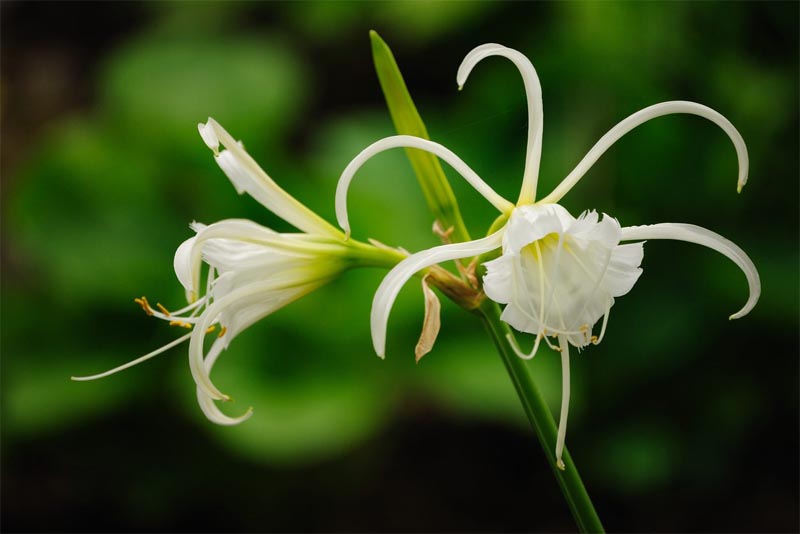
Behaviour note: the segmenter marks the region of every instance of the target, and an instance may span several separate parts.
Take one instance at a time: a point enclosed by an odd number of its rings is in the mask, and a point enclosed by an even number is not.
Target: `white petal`
[[[401,288],[414,274],[423,269],[442,262],[478,255],[490,251],[499,247],[502,239],[503,229],[484,238],[468,242],[443,245],[419,252],[403,260],[391,270],[383,280],[375,294],[373,301],[371,315],[371,328],[374,348],[378,356],[383,358],[385,354],[386,333],[389,315],[394,302]]]
[[[525,167],[520,195],[517,204],[519,205],[531,203],[535,200],[542,144],[543,116],[542,91],[536,70],[526,56],[517,51],[498,44],[490,43],[474,48],[463,60],[458,70],[457,81],[460,90],[462,88],[475,65],[482,60],[490,56],[502,56],[513,62],[522,76],[527,97],[528,113],[528,135]]]
[[[179,263],[185,271],[186,261],[191,267],[191,286],[197,289],[199,282],[202,258],[222,272],[233,270],[239,271],[254,268],[264,269],[265,275],[272,271],[272,267],[288,266],[292,264],[308,264],[310,260],[326,254],[329,260],[325,265],[340,265],[336,259],[346,254],[346,245],[338,239],[333,239],[305,234],[280,234],[246,219],[228,219],[200,228],[192,246],[188,260],[182,258],[187,251],[182,249]],[[179,277],[184,275],[183,270]]]
[[[749,296],[747,302],[741,310],[730,316],[730,319],[741,318],[752,310],[759,298],[761,290],[760,278],[756,267],[744,251],[731,241],[709,230],[695,225],[674,223],[662,223],[653,225],[637,226],[622,228],[622,240],[639,240],[668,239],[684,241],[708,247],[726,256],[742,270],[746,277],[749,287]]]
[[[204,140],[215,153],[217,162],[241,195],[245,191],[268,209],[297,228],[309,233],[324,235],[336,238],[342,238],[340,232],[277,185],[233,137],[213,119],[209,118],[208,123],[199,125],[200,134]],[[226,149],[219,152],[215,150],[220,142]]]
[[[198,288],[193,277],[192,253],[196,240],[196,235],[180,244],[175,253],[173,263],[175,273],[179,281],[185,290],[188,302],[193,302],[198,297]]]
[[[513,279],[514,258],[509,254],[504,254],[499,257],[483,264],[486,269],[486,273],[483,278],[483,288],[488,297],[492,300],[499,303],[506,304],[512,300],[514,288]]]
[[[267,228],[245,219],[228,219],[207,226],[194,222],[191,227],[198,233],[195,237],[183,243],[176,252],[174,263],[176,274],[183,286],[197,298],[202,264],[202,254],[205,242],[211,239],[225,238],[246,240],[255,242],[268,241],[279,234]]]
[[[360,152],[345,168],[338,182],[335,201],[337,221],[346,234],[351,234],[347,211],[347,193],[351,182],[358,169],[368,160],[379,153],[394,148],[413,148],[429,152],[437,156],[449,164],[471,185],[493,205],[502,212],[507,212],[513,210],[513,205],[498,194],[486,183],[465,163],[449,149],[437,143],[418,137],[406,135],[398,135],[382,139],[372,144]]]
[[[612,146],[616,141],[636,127],[654,118],[672,114],[691,114],[700,116],[713,122],[721,128],[729,136],[735,147],[737,154],[739,168],[737,186],[737,191],[741,191],[747,180],[749,160],[746,146],[742,137],[733,125],[723,116],[709,107],[697,103],[685,101],[670,101],[653,105],[637,112],[620,122],[602,137],[590,150],[571,173],[548,195],[541,200],[542,203],[557,202],[577,183],[606,150]]]
[[[196,391],[199,406],[208,419],[213,422],[220,425],[229,426],[237,425],[246,420],[252,415],[252,407],[248,408],[245,413],[237,417],[230,417],[223,413],[216,405],[214,400],[199,387]],[[206,371],[210,373],[216,360],[224,348],[224,342],[220,339],[216,339],[204,361]]]
[[[613,248],[611,258],[604,279],[604,285],[613,298],[623,296],[629,292],[640,276],[642,272],[640,266],[643,259],[644,252],[643,248],[644,242],[619,245]]]
[[[306,285],[301,284],[306,273],[292,270],[284,273],[282,278],[272,277],[267,280],[235,288],[223,297],[215,300],[202,314],[198,320],[190,338],[189,351],[190,370],[197,385],[206,395],[218,400],[228,400],[227,396],[214,386],[204,365],[204,341],[206,330],[218,321],[228,330],[224,337],[226,347],[236,335],[256,321],[315,289],[327,280],[306,280]]]
[[[575,223],[575,219],[570,215],[566,209],[557,204],[522,205],[515,209],[509,220],[503,243],[504,254],[509,253],[516,254],[524,247],[550,234],[561,234],[565,232]]]
[[[216,122],[210,116],[207,123],[198,123],[198,129],[201,137],[208,147],[213,151],[215,155],[219,153],[219,146],[220,142],[215,131],[214,125]]]
[[[198,387],[196,393],[199,405],[202,411],[210,421],[216,424],[226,426],[231,426],[238,425],[251,417],[253,411],[251,406],[241,416],[235,417],[231,417],[223,413],[217,406],[214,400],[206,394]]]

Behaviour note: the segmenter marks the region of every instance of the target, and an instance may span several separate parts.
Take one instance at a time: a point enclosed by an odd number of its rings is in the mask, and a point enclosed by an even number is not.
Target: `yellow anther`
[[[168,317],[172,316],[171,315],[169,311],[160,303],[157,303],[156,305],[161,312]]]
[[[142,298],[135,298],[134,301],[135,302],[141,306],[144,311],[148,316],[152,316],[153,315],[153,311],[148,302],[145,296],[140,297]]]
[[[222,326],[220,331],[217,337],[220,338],[222,338],[225,334],[227,330],[227,327],[223,326]]]
[[[208,334],[212,332],[216,329],[216,326],[212,325],[206,329],[206,334]]]
[[[591,343],[595,345],[599,344],[598,343],[598,337],[593,335],[590,340]]]
[[[171,326],[178,326],[189,329],[193,328],[193,325],[183,321],[179,321],[175,320],[176,321],[172,321],[168,324]]]

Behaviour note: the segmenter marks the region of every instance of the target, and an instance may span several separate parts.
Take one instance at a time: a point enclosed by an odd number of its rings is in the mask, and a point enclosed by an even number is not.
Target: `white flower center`
[[[503,242],[503,256],[486,264],[487,274],[484,279],[484,289],[491,299],[507,305],[502,318],[518,330],[541,336],[565,336],[569,343],[578,348],[600,339],[592,334],[592,327],[602,316],[607,316],[615,297],[623,295],[629,291],[641,273],[639,266],[643,256],[642,244],[619,245],[621,231],[617,221],[605,215],[601,220],[596,212],[588,212],[576,219],[558,204],[520,206],[515,209],[510,218]]]

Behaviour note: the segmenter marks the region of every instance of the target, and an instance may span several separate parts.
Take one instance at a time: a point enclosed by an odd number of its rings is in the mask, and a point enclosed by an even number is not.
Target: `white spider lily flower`
[[[210,380],[209,371],[220,351],[226,348],[237,335],[252,324],[334,279],[348,267],[349,247],[341,241],[305,234],[281,234],[246,220],[226,220],[209,226],[193,225],[197,234],[179,247],[175,258],[176,274],[189,294],[197,293],[197,288],[192,281],[197,279],[202,266],[201,258],[215,275],[209,280],[203,312],[187,323],[194,324],[194,332],[189,341],[189,363],[199,391],[216,400],[228,400],[227,396],[218,390]],[[204,332],[218,324],[224,329],[206,355],[204,349]]]
[[[739,247],[715,233],[698,226],[668,223],[622,228],[616,219],[592,211],[575,218],[557,202],[574,186],[609,147],[635,127],[653,118],[676,113],[697,115],[715,123],[730,137],[736,150],[739,168],[737,186],[739,193],[747,181],[748,155],[744,141],[733,125],[716,111],[695,102],[674,101],[657,104],[644,109],[623,120],[602,137],[579,163],[550,194],[536,202],[536,192],[542,143],[543,116],[541,87],[534,67],[522,53],[497,44],[484,44],[468,53],[457,71],[457,83],[461,90],[475,65],[489,56],[502,56],[513,62],[522,75],[528,100],[528,141],[521,190],[515,206],[495,192],[465,163],[448,149],[434,142],[407,136],[393,136],[377,142],[363,150],[345,170],[340,180],[336,201],[337,220],[346,233],[350,231],[346,208],[347,189],[357,169],[371,157],[388,148],[410,147],[431,152],[446,161],[469,183],[503,214],[507,224],[487,237],[464,243],[447,244],[416,253],[399,263],[385,278],[374,296],[371,323],[374,348],[380,357],[384,357],[388,316],[399,290],[412,276],[438,263],[480,255],[502,247],[502,256],[485,264],[487,272],[483,279],[483,288],[489,298],[506,306],[501,318],[516,329],[536,335],[533,349],[527,354],[520,350],[512,336],[510,340],[519,357],[528,359],[534,356],[542,339],[562,356],[563,380],[562,408],[556,451],[557,463],[561,469],[569,398],[569,344],[581,348],[602,339],[614,299],[629,292],[640,275],[644,240],[669,239],[685,241],[706,246],[728,257],[744,272],[750,291],[746,305],[730,319],[743,317],[755,306],[760,294],[760,281],[755,265]],[[603,322],[599,336],[593,335],[593,328],[602,316]],[[558,346],[552,345],[547,336],[558,338]]]
[[[207,226],[196,222],[191,225],[196,234],[180,245],[175,254],[174,265],[176,275],[193,302],[181,310],[171,312],[159,303],[154,309],[144,297],[136,300],[149,315],[192,331],[148,355],[101,374],[77,379],[86,380],[104,377],[149,359],[185,341],[189,341],[189,361],[192,374],[197,384],[197,396],[201,409],[212,422],[225,425],[237,424],[248,418],[251,410],[238,417],[229,417],[220,411],[213,400],[230,400],[211,383],[210,372],[217,359],[236,336],[252,324],[334,279],[347,268],[350,247],[342,241],[300,233],[281,234],[248,220],[232,219],[217,222]],[[204,262],[209,266],[204,293],[197,285]],[[218,332],[209,349],[204,348],[207,334]]]
[[[174,270],[190,304],[172,313],[160,304],[153,308],[144,296],[136,300],[147,314],[192,331],[156,350],[110,371],[91,376],[72,378],[76,380],[90,380],[104,377],[152,358],[188,340],[190,369],[197,386],[197,396],[201,409],[212,422],[225,425],[239,424],[251,415],[250,409],[238,417],[228,417],[215,404],[214,400],[230,400],[211,382],[210,373],[219,356],[237,335],[255,322],[334,279],[347,268],[358,265],[393,265],[403,256],[395,252],[381,250],[353,240],[345,240],[344,234],[280,188],[217,122],[209,118],[207,123],[198,125],[201,137],[212,150],[218,163],[240,193],[247,192],[266,207],[304,233],[279,233],[248,220],[240,219],[223,220],[207,226],[196,222],[191,225],[196,234],[178,246],[174,258]],[[201,288],[201,276],[204,262],[208,267],[206,283]],[[216,337],[206,351],[206,335],[216,332]]]

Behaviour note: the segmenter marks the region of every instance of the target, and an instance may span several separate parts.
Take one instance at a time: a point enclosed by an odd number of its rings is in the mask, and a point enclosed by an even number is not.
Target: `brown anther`
[[[225,334],[227,330],[227,327],[223,326],[222,326],[220,331],[217,337],[220,338],[222,338]]]
[[[153,311],[148,302],[145,296],[140,297],[142,298],[135,298],[134,301],[135,302],[141,306],[144,311],[148,316],[152,316],[153,315]]]
[[[159,310],[165,315],[168,317],[172,316],[171,315],[170,313],[161,303],[157,303],[156,305]]]
[[[595,345],[599,344],[598,343],[598,337],[593,335],[590,340],[591,343]]]
[[[206,334],[212,333],[216,328],[216,326],[212,325],[206,329]]]
[[[176,321],[172,321],[168,324],[171,326],[178,326],[189,329],[194,328],[192,327],[194,326],[189,323],[182,321],[174,320]]]

